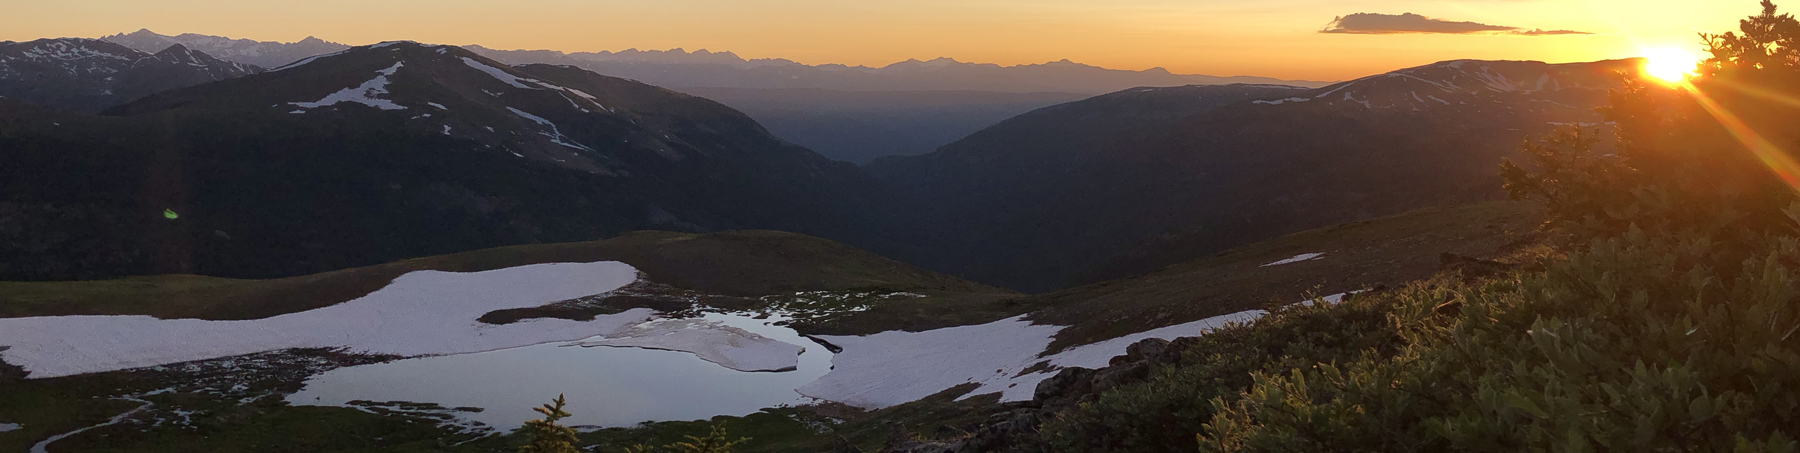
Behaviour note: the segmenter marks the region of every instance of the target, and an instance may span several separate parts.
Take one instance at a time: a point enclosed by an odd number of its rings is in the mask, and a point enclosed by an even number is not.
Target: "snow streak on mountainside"
[[[1635,62],[1607,62],[1592,64],[1552,65],[1534,62],[1458,60],[1401,70],[1328,86],[1306,96],[1272,100],[1258,100],[1254,104],[1275,105],[1290,103],[1322,102],[1373,109],[1394,109],[1422,111],[1454,105],[1471,105],[1477,102],[1536,102],[1572,110],[1591,108],[1592,95],[1615,87],[1618,81],[1608,70],[1628,70]]]
[[[256,66],[223,61],[180,45],[169,46],[147,53],[103,41],[72,38],[59,38],[17,43],[0,41],[0,96],[34,103],[54,108],[87,112],[96,111],[158,92],[257,73],[262,69]]]

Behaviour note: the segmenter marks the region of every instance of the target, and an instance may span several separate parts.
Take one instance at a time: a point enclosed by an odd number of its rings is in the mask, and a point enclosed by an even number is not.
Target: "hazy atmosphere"
[[[884,65],[908,59],[954,58],[962,61],[1008,65],[1040,63],[1065,59],[1117,69],[1166,68],[1174,72],[1225,76],[1249,75],[1306,80],[1341,80],[1449,59],[1584,61],[1633,57],[1645,46],[1697,45],[1697,33],[1729,30],[1742,15],[1709,0],[1451,0],[1444,1],[1202,0],[1039,1],[939,0],[895,1],[776,0],[768,1],[688,0],[641,2],[611,0],[446,0],[243,2],[196,0],[11,1],[0,21],[0,39],[104,35],[146,28],[167,34],[195,33],[291,43],[307,36],[354,45],[401,39],[444,44],[478,44],[495,49],[547,49],[567,51],[699,49],[734,52],[746,58],[786,58],[808,64]],[[1426,20],[1366,20],[1364,32],[1393,32],[1373,35],[1328,33],[1338,18],[1361,13],[1394,16],[1413,13]],[[1492,27],[1444,28],[1439,22],[1472,22]],[[1531,31],[1576,31],[1584,34],[1520,34]]]
[[[0,453],[1079,453],[1800,452],[1800,19],[1772,0],[874,0],[361,0],[276,1],[0,0],[0,431]]]

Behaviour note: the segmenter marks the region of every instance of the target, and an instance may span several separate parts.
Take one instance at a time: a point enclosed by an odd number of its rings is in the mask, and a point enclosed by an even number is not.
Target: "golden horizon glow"
[[[1699,48],[1698,33],[1735,30],[1738,20],[1758,12],[1757,0],[1350,0],[1120,0],[1105,2],[1086,0],[696,0],[312,0],[285,2],[248,2],[240,0],[8,0],[0,19],[0,39],[21,41],[50,37],[95,37],[147,28],[165,34],[194,33],[288,43],[309,36],[358,46],[393,39],[445,44],[477,44],[498,49],[549,49],[565,51],[684,48],[734,52],[745,58],[785,58],[803,63],[881,66],[908,59],[954,58],[960,61],[1006,65],[1035,64],[1065,59],[1115,69],[1139,70],[1160,67],[1182,74],[1248,75],[1300,80],[1346,80],[1450,59],[1529,60],[1562,63],[1636,57],[1644,46]],[[1409,12],[1450,21],[1469,21],[1529,29],[1584,31],[1590,35],[1526,36],[1505,33],[1352,35],[1319,33],[1335,17],[1362,12],[1392,14]]]
[[[1699,65],[1705,58],[1698,53],[1675,47],[1645,48],[1640,55],[1646,60],[1642,70],[1645,74],[1665,83],[1672,84],[1681,83],[1694,75]]]

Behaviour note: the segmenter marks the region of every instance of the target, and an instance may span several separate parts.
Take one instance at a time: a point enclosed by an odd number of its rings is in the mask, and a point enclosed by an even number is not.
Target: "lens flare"
[[[1800,193],[1800,164],[1784,150],[1757,132],[1749,124],[1709,95],[1690,83],[1681,82],[1688,93],[1736,139],[1753,153],[1791,188]]]
[[[1695,53],[1678,48],[1647,48],[1641,51],[1642,57],[1646,59],[1643,69],[1644,74],[1667,83],[1679,83],[1693,75],[1703,57]]]

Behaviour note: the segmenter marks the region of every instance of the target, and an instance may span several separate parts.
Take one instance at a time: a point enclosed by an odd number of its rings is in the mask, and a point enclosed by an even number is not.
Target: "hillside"
[[[105,41],[73,38],[59,38],[19,42],[0,42],[0,97],[33,103],[56,109],[92,113],[163,91],[238,77],[263,71],[261,67],[224,61],[180,45],[163,46],[152,52],[139,51]]]
[[[186,318],[217,320],[257,319],[329,306],[370,293],[403,274],[415,271],[475,272],[544,263],[619,261],[637,268],[657,283],[713,295],[751,297],[810,291],[837,291],[878,288],[922,292],[958,301],[992,299],[1011,295],[1006,291],[915,268],[832,241],[786,232],[748,230],[701,234],[654,231],[632,232],[601,241],[513,246],[413,259],[301,276],[262,280],[183,275],[140,276],[111,280],[43,282],[0,282],[0,318],[81,315],[150,315],[165,319]]]
[[[1039,291],[1141,273],[1198,256],[1292,232],[1434,206],[1445,206],[1492,199],[1500,195],[1497,165],[1528,137],[1540,136],[1563,124],[1596,124],[1615,72],[1635,69],[1634,61],[1557,65],[1528,62],[1453,61],[1398,71],[1317,89],[1242,86],[1135,89],[1048,108],[1010,119],[927,155],[880,160],[868,167],[873,174],[935,209],[944,253],[906,257],[925,266],[968,278],[1028,291]]]
[[[454,47],[385,42],[309,59],[256,75],[160,94],[92,116],[49,116],[23,105],[0,108],[0,148],[9,149],[0,168],[0,223],[22,227],[0,230],[0,275],[7,279],[54,280],[179,273],[245,278],[296,276],[397,260],[506,245],[591,240],[639,229],[698,231],[763,228],[809,233],[862,245],[882,243],[890,225],[877,183],[850,166],[778,140],[745,115],[711,101],[578,69],[543,65],[510,67]]]
[[[1130,385],[1158,375],[1138,361],[1178,360],[1181,352],[1130,345],[1229,332],[1218,348],[1227,350],[1244,336],[1226,325],[1256,320],[1263,312],[1319,296],[1357,291],[1384,294],[1433,277],[1477,278],[1499,272],[1544,253],[1538,228],[1542,208],[1528,203],[1502,202],[1423,210],[1298,233],[1221,252],[1146,274],[1045,294],[1020,297],[998,303],[1024,318],[971,318],[963,323],[880,333],[820,336],[842,347],[825,382],[854,383],[853,394],[816,384],[802,390],[824,393],[835,402],[847,396],[873,399],[877,404],[857,409],[833,404],[769,410],[746,417],[719,417],[709,421],[753,439],[740,452],[825,451],[849,444],[866,451],[945,451],[986,445],[973,451],[1006,451],[1001,443],[1032,435],[1038,424],[1081,402],[1093,401],[1107,387]],[[667,422],[632,428],[609,429],[582,436],[585,442],[604,447],[704,433],[706,422]],[[846,318],[891,316],[903,310],[878,308]],[[1322,253],[1314,259],[1294,261],[1296,255]],[[1174,343],[1192,345],[1202,338],[1184,338]],[[904,429],[909,436],[893,436],[895,429]]]

